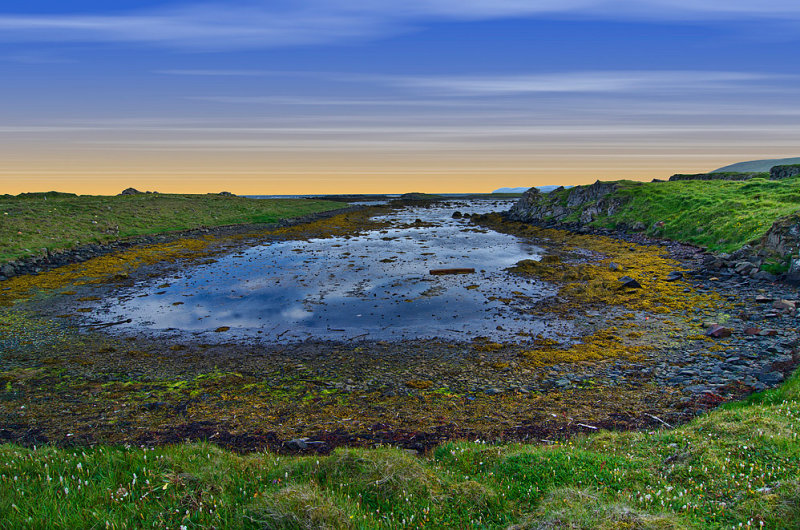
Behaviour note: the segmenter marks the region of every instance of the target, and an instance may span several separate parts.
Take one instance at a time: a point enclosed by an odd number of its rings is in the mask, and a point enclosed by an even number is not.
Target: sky
[[[88,194],[115,194],[127,187],[161,192],[263,194],[450,192],[487,192],[500,187],[589,183],[598,180],[667,178],[670,174],[702,172],[743,160],[800,156],[800,3],[795,0],[390,0],[166,1],[0,1],[0,193],[55,190]]]

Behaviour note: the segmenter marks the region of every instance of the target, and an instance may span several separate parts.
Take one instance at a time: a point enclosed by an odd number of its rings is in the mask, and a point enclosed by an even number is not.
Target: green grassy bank
[[[781,387],[723,407],[678,428],[632,433],[602,433],[549,445],[495,445],[482,442],[449,442],[421,458],[396,448],[338,449],[328,456],[281,456],[265,453],[238,455],[206,443],[158,447],[154,449],[115,447],[72,448],[0,446],[0,528],[44,527],[53,528],[211,528],[586,528],[800,528],[800,377],[797,373]]]
[[[234,196],[153,194],[118,196],[77,196],[65,194],[46,193],[15,196],[0,196],[0,264],[17,258],[41,255],[44,249],[53,250],[69,248],[91,243],[102,243],[130,236],[136,236],[197,228],[246,223],[268,223],[287,218],[340,208],[342,203],[318,200],[294,199],[248,199]]]
[[[630,227],[640,222],[645,225],[648,234],[691,243],[717,251],[729,252],[763,236],[776,220],[800,209],[800,178],[796,177],[782,180],[770,180],[758,177],[748,181],[687,181],[644,183],[629,181],[621,181],[618,188],[611,197],[620,199],[625,203],[610,216],[602,216],[592,224],[596,226],[613,228],[621,224]],[[556,191],[554,197],[563,197],[564,203],[571,189]],[[577,220],[581,213],[577,213],[572,220]]]

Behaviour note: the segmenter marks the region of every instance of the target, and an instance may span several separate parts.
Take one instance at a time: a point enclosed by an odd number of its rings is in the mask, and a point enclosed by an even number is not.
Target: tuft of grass
[[[512,525],[508,530],[548,530],[563,529],[586,530],[674,530],[688,528],[670,514],[651,514],[608,499],[596,492],[571,488],[553,490],[543,501],[537,510],[518,524]]]
[[[257,501],[253,502],[246,519],[262,528],[278,530],[282,529],[291,530],[295,529],[312,530],[333,530],[354,528],[352,523],[345,511],[317,488],[309,485],[287,487],[269,495],[265,495]]]

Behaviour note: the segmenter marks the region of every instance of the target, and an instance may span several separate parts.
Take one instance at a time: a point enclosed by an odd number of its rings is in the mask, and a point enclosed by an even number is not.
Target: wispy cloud
[[[661,91],[721,89],[746,85],[757,89],[756,82],[773,81],[786,76],[737,72],[681,71],[596,71],[525,75],[392,77],[384,78],[387,83],[413,88],[427,89],[446,95],[504,95],[542,93],[578,93],[595,92],[615,93],[647,91],[651,93]]]
[[[242,2],[182,4],[121,14],[96,15],[74,14],[0,15],[0,40],[13,41],[133,42],[177,48],[202,49],[227,49],[319,44],[356,39],[372,38],[403,31],[431,22],[446,20],[484,20],[501,18],[548,16],[611,19],[674,19],[715,20],[722,18],[749,21],[766,18],[800,21],[800,4],[794,0],[763,0],[759,2],[748,0],[642,0],[635,2],[620,0],[409,0],[402,2],[391,0],[296,0],[292,2]]]

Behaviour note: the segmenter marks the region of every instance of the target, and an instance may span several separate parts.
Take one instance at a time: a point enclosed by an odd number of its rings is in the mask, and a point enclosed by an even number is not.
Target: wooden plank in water
[[[460,274],[468,274],[475,273],[475,268],[449,268],[447,269],[432,269],[428,272],[432,275],[437,275]]]

